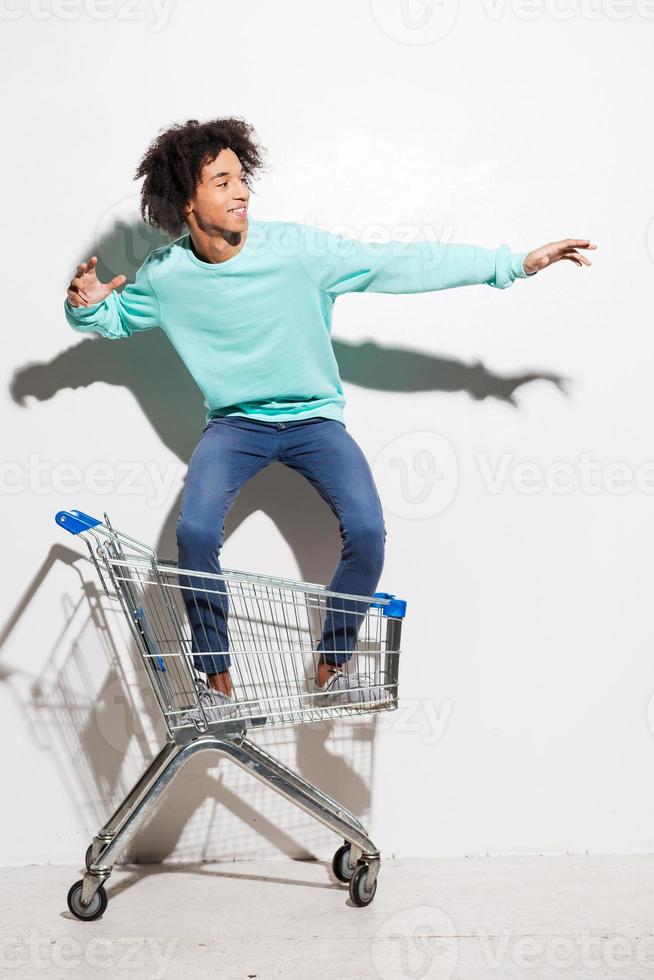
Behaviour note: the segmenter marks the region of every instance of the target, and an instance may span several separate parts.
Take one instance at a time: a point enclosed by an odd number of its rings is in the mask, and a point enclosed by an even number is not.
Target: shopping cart
[[[179,568],[175,562],[160,559],[151,547],[113,528],[105,512],[103,522],[78,510],[57,512],[55,523],[85,541],[106,595],[120,601],[168,732],[164,746],[85,852],[86,875],[69,889],[68,906],[73,915],[88,922],[102,916],[108,903],[104,884],[129,840],[151,815],[175,774],[199,751],[210,750],[226,757],[344,839],[331,862],[335,878],[349,885],[350,900],[357,906],[369,905],[376,892],[380,855],[360,821],[348,810],[247,737],[255,728],[288,726],[347,716],[397,709],[400,641],[406,602],[381,591],[369,597],[334,592],[318,584],[224,568],[220,575]],[[226,625],[235,703],[223,709],[205,703],[203,675],[195,669],[188,604],[213,597],[227,607]],[[355,681],[329,694],[312,690],[319,654],[316,648],[328,614],[333,625],[350,612],[362,612],[361,626],[341,676]]]

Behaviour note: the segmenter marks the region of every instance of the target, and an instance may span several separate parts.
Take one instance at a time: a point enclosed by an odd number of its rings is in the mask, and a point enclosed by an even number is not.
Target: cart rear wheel
[[[68,907],[70,911],[76,918],[86,921],[91,921],[101,917],[106,909],[108,903],[108,899],[104,888],[101,884],[88,906],[82,905],[81,901],[83,881],[81,880],[72,885],[68,893],[67,900]]]
[[[347,843],[337,849],[333,857],[332,864],[332,869],[335,876],[340,882],[346,883],[350,882],[355,869],[350,866],[349,862],[351,851],[351,845]]]
[[[377,887],[377,879],[373,882],[371,887],[368,883],[368,876],[369,868],[367,864],[363,863],[359,863],[355,869],[350,881],[349,888],[350,899],[357,907],[364,907],[371,903],[375,895]]]

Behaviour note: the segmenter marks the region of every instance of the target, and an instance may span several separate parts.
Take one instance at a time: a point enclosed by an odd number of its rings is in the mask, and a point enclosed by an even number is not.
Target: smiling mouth
[[[230,209],[230,213],[234,213],[238,216],[240,217],[245,216],[245,215],[247,211],[247,206],[243,206],[238,208],[232,209]]]

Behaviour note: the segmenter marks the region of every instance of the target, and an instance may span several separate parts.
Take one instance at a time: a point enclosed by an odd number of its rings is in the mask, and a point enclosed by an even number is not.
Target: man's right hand
[[[97,277],[96,273],[97,257],[93,256],[85,263],[78,265],[75,277],[71,280],[67,292],[68,303],[72,306],[89,306],[100,302],[115,289],[121,286],[126,280],[126,276],[122,275],[115,276],[109,283],[102,283]]]

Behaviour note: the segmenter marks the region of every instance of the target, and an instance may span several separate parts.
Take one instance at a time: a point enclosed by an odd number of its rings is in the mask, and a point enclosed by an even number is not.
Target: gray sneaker
[[[203,724],[205,720],[210,723],[224,720],[238,714],[238,705],[234,695],[230,696],[207,686],[198,684],[198,699],[202,708],[194,708],[180,716],[180,724],[185,725]]]
[[[319,686],[314,676],[312,692],[316,696],[311,699],[314,705],[320,706],[349,705],[360,705],[373,703],[385,700],[390,696],[382,686],[372,686],[374,682],[372,675],[359,673],[345,673],[338,669],[329,678],[323,686]]]

